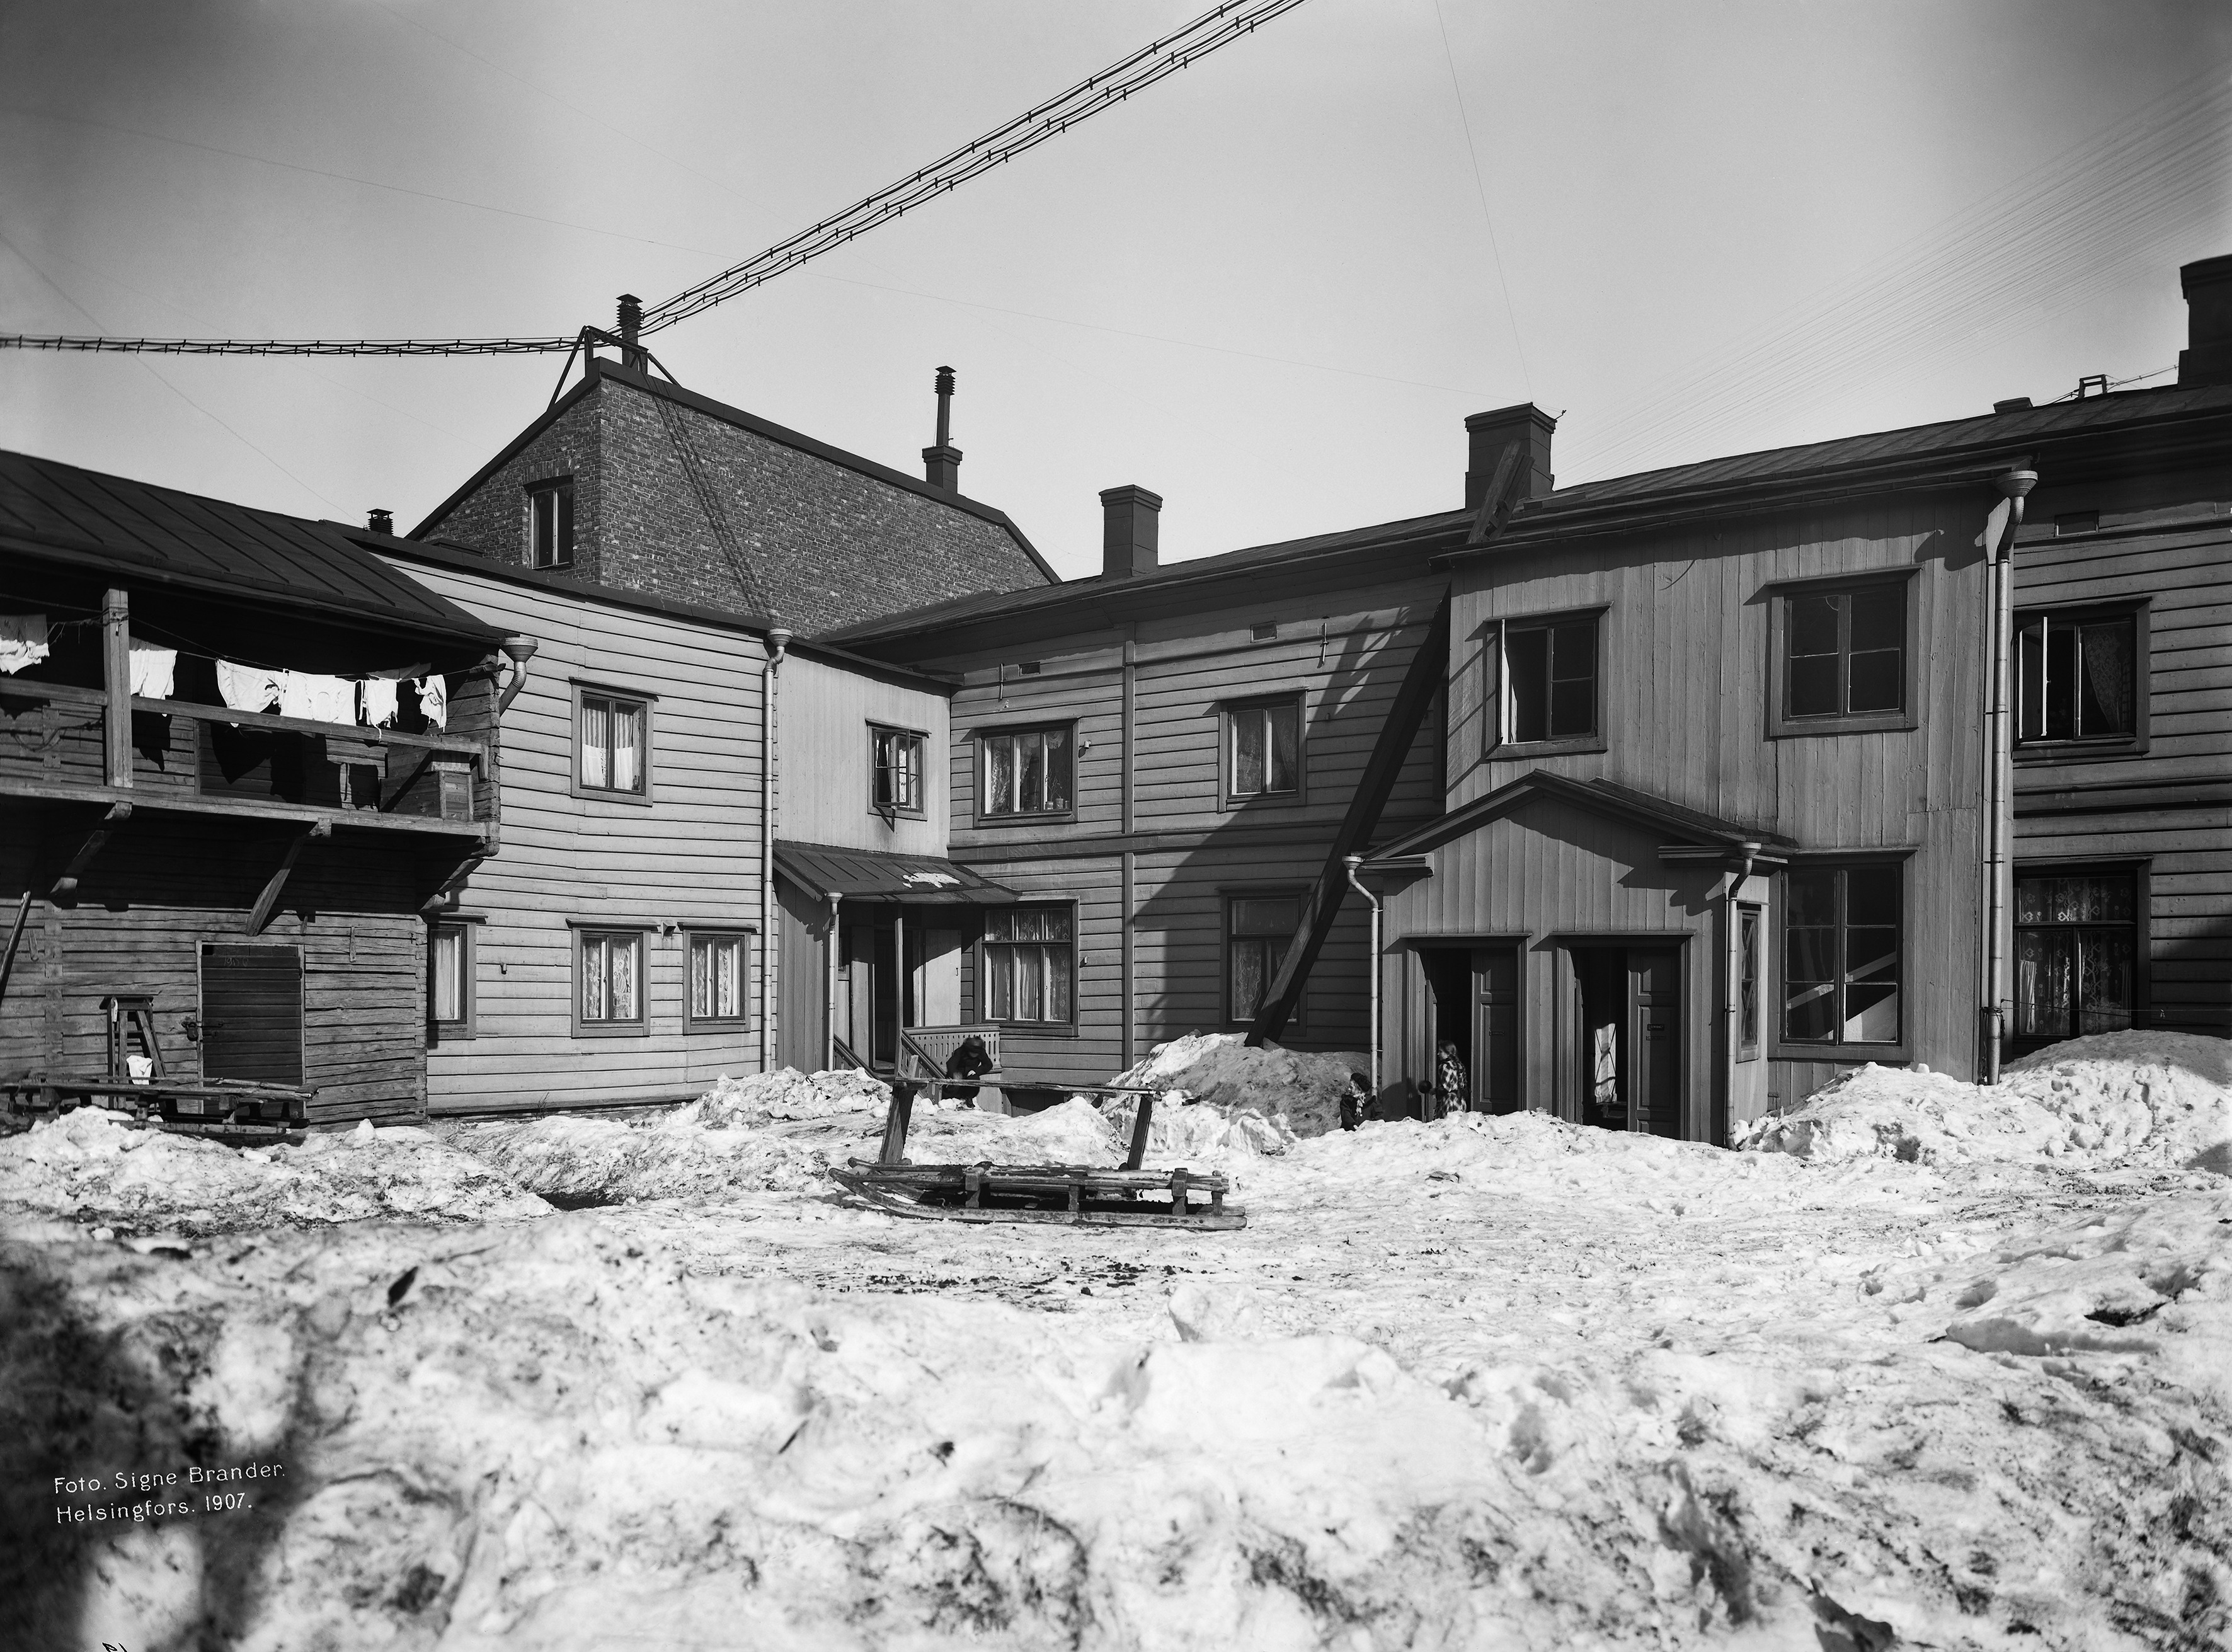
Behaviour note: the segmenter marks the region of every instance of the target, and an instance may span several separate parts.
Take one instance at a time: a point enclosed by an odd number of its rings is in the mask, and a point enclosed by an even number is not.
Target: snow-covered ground
[[[126,1202],[81,1167],[73,1206],[28,1198],[29,1137],[0,1143],[0,1196],[17,1232],[0,1308],[0,1590],[30,1644],[250,1647],[1250,1648],[2203,1648],[2232,1643],[2232,1219],[2222,1043],[2153,1036],[2060,1047],[1989,1093],[1927,1076],[1860,1075],[1781,1123],[1744,1154],[1585,1130],[1533,1115],[1379,1125],[1299,1139],[1250,1109],[1171,1109],[1150,1160],[1222,1165],[1251,1220],[1229,1235],[960,1226],[850,1208],[809,1167],[873,1146],[881,1098],[833,1079],[789,1080],[789,1115],[748,1081],[683,1114],[333,1138],[334,1163],[406,1147],[432,1167],[477,1162],[584,1209],[549,1212],[522,1191],[485,1221],[372,1220],[193,1232],[149,1253],[80,1236]],[[147,1523],[55,1524],[52,1480],[187,1465],[284,1463],[253,1509]],[[1028,1120],[935,1109],[919,1118],[912,1156],[1114,1158],[1121,1123],[1077,1102]]]

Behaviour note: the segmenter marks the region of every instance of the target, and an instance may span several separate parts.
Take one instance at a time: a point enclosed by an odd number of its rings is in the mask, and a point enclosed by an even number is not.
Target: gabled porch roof
[[[1540,798],[1555,799],[1590,811],[1656,829],[1670,840],[1660,846],[1661,861],[1736,858],[1777,864],[1799,847],[1794,839],[1766,828],[1718,818],[1669,800],[1600,778],[1585,781],[1538,770],[1509,783],[1373,851],[1364,862],[1366,870],[1420,869],[1424,855]]]

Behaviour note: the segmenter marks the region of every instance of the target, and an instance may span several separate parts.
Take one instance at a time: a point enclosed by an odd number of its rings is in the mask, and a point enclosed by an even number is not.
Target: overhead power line
[[[969,143],[715,276],[643,311],[642,333],[654,332],[698,314],[838,248],[1055,136],[1304,3],[1304,0],[1222,0],[1201,16]],[[554,353],[578,348],[582,336],[375,340],[165,339],[0,334],[0,348],[144,354],[286,355],[448,355]]]

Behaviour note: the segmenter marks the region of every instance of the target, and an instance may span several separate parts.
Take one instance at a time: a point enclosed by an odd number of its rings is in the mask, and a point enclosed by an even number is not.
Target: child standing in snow
[[[1365,1074],[1353,1070],[1350,1074],[1348,1084],[1340,1101],[1340,1121],[1342,1130],[1353,1132],[1366,1117],[1376,1115],[1375,1101],[1369,1080]]]
[[[1469,1110],[1469,1089],[1464,1060],[1452,1040],[1442,1040],[1438,1047],[1438,1066],[1439,1116]]]

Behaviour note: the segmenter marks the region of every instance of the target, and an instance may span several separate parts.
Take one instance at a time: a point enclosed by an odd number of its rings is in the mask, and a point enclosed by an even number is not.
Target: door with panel
[[[1626,957],[1628,1037],[1627,1042],[1628,1128],[1632,1131],[1678,1138],[1683,1135],[1680,1051],[1681,1005],[1679,954],[1672,949],[1630,949]]]

